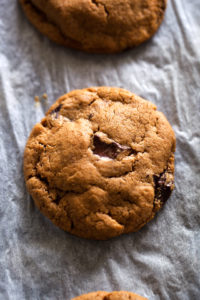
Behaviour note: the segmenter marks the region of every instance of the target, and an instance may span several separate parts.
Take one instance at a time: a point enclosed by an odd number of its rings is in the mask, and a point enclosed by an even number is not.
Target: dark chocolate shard
[[[93,149],[94,154],[95,154],[101,157],[107,157],[113,159],[115,159],[121,152],[126,151],[128,152],[128,155],[130,155],[134,153],[134,152],[131,147],[119,145],[119,144],[115,142],[107,143],[101,140],[99,136],[95,135],[94,135],[93,139],[94,151]]]
[[[170,196],[174,186],[174,182],[172,181],[167,181],[166,178],[166,174],[167,170],[166,170],[158,176],[154,175],[155,191],[155,198],[156,200],[160,200],[163,204],[167,201]]]
[[[93,113],[90,113],[88,117],[89,120],[91,120],[94,115]]]
[[[51,111],[51,115],[55,114],[55,118],[57,119],[59,115],[59,111],[61,110],[62,104],[59,104],[55,109]]]

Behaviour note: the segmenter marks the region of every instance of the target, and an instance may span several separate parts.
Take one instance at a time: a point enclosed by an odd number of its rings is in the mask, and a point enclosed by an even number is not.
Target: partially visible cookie
[[[24,158],[24,170],[26,183],[29,191],[39,209],[59,227],[71,233],[81,237],[93,239],[107,239],[125,233],[137,231],[154,217],[169,197],[174,187],[174,165],[175,135],[170,125],[163,114],[157,111],[155,105],[125,90],[117,88],[100,87],[73,91],[63,96],[54,103],[40,123],[36,124],[31,133],[26,146]]]
[[[66,46],[89,52],[98,53],[110,53],[119,52],[127,48],[133,47],[138,45],[149,39],[157,30],[163,19],[166,6],[166,0],[114,0],[70,0],[66,1],[60,0],[20,0],[25,13],[30,21],[39,31],[47,36],[56,43]]]
[[[109,292],[97,291],[99,292],[95,292],[79,296],[75,298],[71,299],[72,300],[148,300],[148,299],[138,295],[130,292],[122,291]]]

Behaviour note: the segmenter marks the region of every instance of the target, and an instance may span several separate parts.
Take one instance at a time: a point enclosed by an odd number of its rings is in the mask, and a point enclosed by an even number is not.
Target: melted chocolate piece
[[[167,173],[166,169],[164,172],[159,175],[161,176],[154,176],[155,190],[155,198],[156,200],[160,200],[163,203],[165,203],[170,196],[173,189],[173,181],[167,182],[166,181],[166,171]]]
[[[129,155],[133,153],[133,152],[132,148],[126,146],[122,146],[115,142],[110,143],[108,144],[100,139],[101,138],[95,135],[93,139],[94,151],[93,149],[94,154],[98,155],[102,157],[107,157],[113,159],[115,159],[119,153],[123,152],[128,150],[129,152],[128,156]]]
[[[59,104],[52,112],[51,110],[51,115],[54,114],[55,114],[55,118],[57,119],[59,115],[60,114],[58,114],[62,106],[62,104]]]

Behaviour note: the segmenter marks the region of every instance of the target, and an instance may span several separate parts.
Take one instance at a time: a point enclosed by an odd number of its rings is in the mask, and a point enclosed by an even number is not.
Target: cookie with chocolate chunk
[[[117,0],[70,0],[66,1],[60,0],[20,0],[22,6],[26,15],[31,22],[39,31],[47,36],[56,43],[66,46],[89,52],[98,53],[110,53],[119,52],[125,49],[139,45],[149,39],[158,29],[163,19],[166,6],[166,0],[125,0],[121,1]]]
[[[63,96],[54,103],[40,123],[36,124],[31,133],[26,146],[24,158],[24,169],[26,184],[29,191],[39,209],[57,226],[75,235],[86,238],[103,240],[125,233],[137,231],[154,217],[169,197],[174,187],[174,165],[175,135],[170,125],[164,115],[156,110],[155,105],[125,90],[117,88],[100,87],[73,91]]]
[[[107,292],[99,291],[97,292],[93,292],[88,294],[82,295],[78,297],[71,299],[74,300],[148,300],[148,299],[138,295],[130,292],[123,291]]]

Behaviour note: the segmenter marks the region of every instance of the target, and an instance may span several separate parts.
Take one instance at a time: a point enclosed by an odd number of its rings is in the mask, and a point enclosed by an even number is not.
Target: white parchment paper
[[[97,290],[130,290],[147,297],[152,300],[160,299],[181,300],[200,300],[200,171],[199,167],[200,143],[199,135],[200,125],[200,0],[169,0],[164,22],[155,36],[148,42],[135,49],[116,55],[90,55],[57,46],[41,35],[29,24],[21,10],[17,0],[0,0],[0,299],[19,300],[28,299],[63,299],[68,300],[77,295]],[[150,100],[165,114],[175,130],[177,140],[176,163],[176,186],[175,190],[163,209],[154,220],[137,233],[126,235],[104,242],[90,241],[77,238],[58,229],[37,210],[25,187],[22,169],[24,147],[33,125],[43,117],[45,112],[59,96],[73,89],[99,85],[120,86]],[[48,93],[48,101],[42,100],[40,105],[35,105],[33,96],[40,96],[44,93]]]

